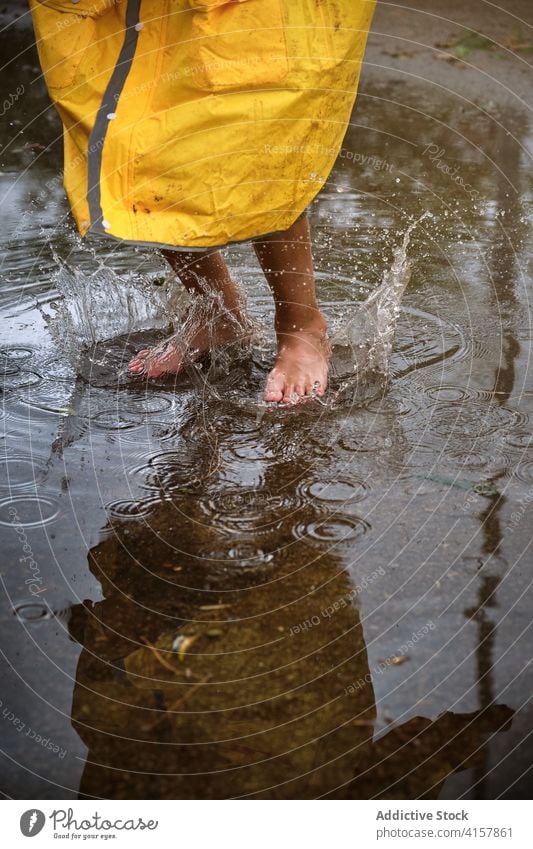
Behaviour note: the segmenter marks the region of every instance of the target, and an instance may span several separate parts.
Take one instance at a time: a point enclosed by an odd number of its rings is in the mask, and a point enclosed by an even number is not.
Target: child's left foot
[[[323,396],[327,388],[329,363],[331,352],[325,322],[316,328],[278,332],[278,352],[275,364],[267,379],[263,400],[295,404],[309,398]]]

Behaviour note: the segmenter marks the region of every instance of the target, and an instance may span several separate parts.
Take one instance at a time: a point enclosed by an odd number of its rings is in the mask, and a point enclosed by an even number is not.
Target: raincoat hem
[[[105,238],[125,244],[140,247],[152,247],[161,250],[169,250],[179,252],[201,252],[221,250],[232,245],[241,245],[258,239],[265,238],[280,233],[287,232],[283,230],[275,230],[238,240],[233,240],[219,245],[199,246],[182,246],[160,242],[147,241],[120,237],[96,228],[91,227],[87,232],[86,235],[96,236]],[[304,218],[308,218],[308,213],[309,207],[307,207],[294,219],[293,224],[299,220]]]

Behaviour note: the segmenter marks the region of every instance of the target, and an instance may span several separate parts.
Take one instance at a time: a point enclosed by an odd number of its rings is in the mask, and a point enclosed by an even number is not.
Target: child
[[[251,240],[275,301],[277,357],[264,389],[264,400],[284,403],[324,394],[327,386],[329,351],[326,322],[316,298],[309,226],[305,210],[327,178],[340,148],[354,102],[362,57],[375,0],[177,0],[170,5],[166,0],[31,0],[38,49],[49,92],[63,121],[65,146],[65,188],[81,235],[91,232],[135,244],[158,246],[193,297],[217,296],[218,310],[212,330],[200,329],[191,341],[191,356],[200,357],[211,346],[223,346],[250,332],[244,310],[219,248],[236,241]],[[128,365],[131,373],[152,377],[180,370],[184,353],[172,338],[156,348],[139,352]]]

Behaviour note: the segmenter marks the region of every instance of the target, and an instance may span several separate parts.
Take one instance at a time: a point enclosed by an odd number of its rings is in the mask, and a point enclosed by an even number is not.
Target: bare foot
[[[323,396],[327,388],[330,351],[325,322],[315,329],[295,330],[278,333],[278,352],[275,364],[267,379],[263,397],[265,401],[271,401],[289,403],[297,403],[309,398]]]
[[[239,340],[250,339],[251,332],[248,320],[242,316],[237,318],[229,313],[222,313],[220,316],[196,329],[189,335],[185,327],[182,333],[175,334],[152,348],[139,351],[128,364],[128,370],[132,374],[155,378],[165,374],[177,374],[187,362],[196,361],[212,350],[223,347]],[[185,341],[182,337],[189,338]]]

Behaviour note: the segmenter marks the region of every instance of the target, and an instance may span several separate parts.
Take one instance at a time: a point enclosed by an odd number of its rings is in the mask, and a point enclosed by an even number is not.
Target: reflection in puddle
[[[270,529],[269,546],[275,553],[268,567],[250,574],[227,559],[221,574],[209,556],[214,547],[220,552],[219,528],[197,525],[197,514],[181,515],[171,505],[159,505],[150,518],[150,535],[140,526],[126,536],[126,525],[113,524],[113,536],[90,551],[90,567],[103,586],[104,600],[73,607],[69,633],[84,646],[78,662],[72,714],[73,724],[89,750],[80,788],[80,795],[129,798],[355,798],[373,796],[434,797],[451,769],[465,768],[490,735],[507,727],[513,712],[502,705],[465,714],[445,713],[434,722],[419,716],[392,728],[376,742],[374,736],[376,706],[363,630],[357,608],[357,594],[337,552],[321,550],[311,560],[303,541],[286,549],[286,528]],[[203,557],[196,562],[176,552],[167,533],[172,528],[176,541],[201,533]],[[314,520],[303,507],[298,513],[300,527],[312,536]],[[405,750],[413,753],[409,774],[405,774]],[[442,733],[455,742],[442,752]],[[368,578],[384,581],[385,569]]]

